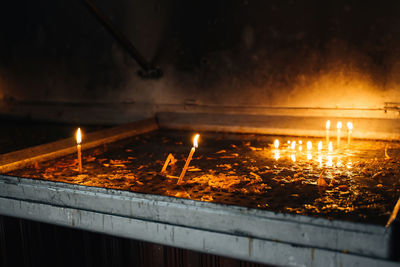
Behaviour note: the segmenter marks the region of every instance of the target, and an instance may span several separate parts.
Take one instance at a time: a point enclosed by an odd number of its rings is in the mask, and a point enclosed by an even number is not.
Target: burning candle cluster
[[[313,153],[317,156],[317,160],[320,164],[320,167],[322,167],[322,157],[326,155],[327,161],[327,166],[332,166],[332,161],[334,149],[332,141],[330,141],[330,133],[331,121],[327,119],[326,126],[326,132],[325,145],[322,140],[316,141],[316,150],[313,149],[314,146],[312,140],[307,140],[306,145],[306,149],[305,154],[307,160],[313,160]],[[285,146],[280,146],[281,142],[276,138],[273,145],[273,157],[276,161],[280,159],[282,153],[288,154],[292,161],[296,163],[296,156],[300,156],[304,155],[303,150],[303,140],[288,140]],[[339,154],[345,147],[349,151],[351,143],[351,137],[353,129],[353,123],[348,121],[347,126],[347,146],[341,145],[341,130],[343,125],[341,121],[338,121],[336,126],[337,130],[337,137],[336,154]]]

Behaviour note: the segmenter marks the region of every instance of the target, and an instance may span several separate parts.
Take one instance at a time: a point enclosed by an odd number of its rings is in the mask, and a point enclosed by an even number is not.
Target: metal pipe
[[[94,3],[92,0],[84,0],[84,3],[89,7],[90,11],[94,14],[97,19],[112,36],[118,41],[120,45],[126,49],[126,50],[135,60],[145,72],[138,72],[138,74],[144,78],[159,78],[163,75],[160,69],[153,66],[145,59],[128,38],[112,24],[112,23],[100,10]]]

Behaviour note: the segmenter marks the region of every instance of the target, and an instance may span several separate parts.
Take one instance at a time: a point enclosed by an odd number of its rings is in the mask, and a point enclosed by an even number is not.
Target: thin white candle
[[[326,125],[326,142],[329,143],[330,133],[330,128],[331,124],[330,120],[327,120]]]
[[[347,124],[348,132],[348,145],[349,147],[351,142],[351,138],[353,127],[353,126],[352,122],[348,122]]]

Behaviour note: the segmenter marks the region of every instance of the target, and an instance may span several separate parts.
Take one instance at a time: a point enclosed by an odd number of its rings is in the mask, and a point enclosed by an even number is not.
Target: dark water
[[[399,180],[400,144],[392,142],[362,141],[352,141],[350,148],[343,139],[339,146],[334,139],[333,149],[330,153],[325,143],[321,151],[317,149],[318,143],[322,139],[302,138],[302,149],[299,148],[300,138],[259,135],[212,133],[202,133],[199,146],[196,150],[185,178],[185,183],[181,187],[176,185],[177,180],[158,174],[168,154],[172,153],[177,160],[176,164],[168,169],[168,175],[179,176],[181,170],[191,147],[193,132],[159,130],[85,152],[83,158],[85,172],[79,176],[76,170],[76,154],[9,173],[11,175],[110,188],[146,193],[182,197],[197,200],[269,210],[277,212],[292,213],[334,219],[362,222],[385,225],[400,194]],[[317,187],[317,181],[322,171],[322,177],[329,186],[325,188]],[[280,139],[281,147],[277,150],[272,145],[276,138]],[[294,150],[287,144],[288,140],[298,142]],[[313,142],[313,148],[308,151],[306,147],[307,140]],[[279,150],[279,158],[275,155]]]

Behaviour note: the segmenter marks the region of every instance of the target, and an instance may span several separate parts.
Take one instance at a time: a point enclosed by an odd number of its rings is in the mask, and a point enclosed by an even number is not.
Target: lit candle
[[[337,124],[337,144],[339,148],[340,143],[341,133],[342,123],[340,120]]]
[[[326,125],[326,142],[329,143],[330,128],[331,124],[330,120],[327,120]]]
[[[351,140],[351,136],[353,128],[353,126],[352,122],[348,122],[347,124],[348,132],[348,146],[350,146]]]
[[[279,141],[277,138],[274,142],[274,146],[276,150],[277,149],[279,148]]]
[[[309,141],[307,143],[307,150],[311,150],[312,148],[312,143],[313,142]]]
[[[319,141],[318,146],[318,152],[321,152],[322,148],[323,144],[322,146],[322,141]]]
[[[292,141],[291,144],[291,149],[294,150],[295,150],[296,146],[296,141]]]
[[[81,131],[79,127],[76,133],[77,150],[78,162],[78,170],[80,174],[82,171],[82,167],[81,150],[81,142],[82,140]]]
[[[182,184],[181,183],[185,174],[187,170],[196,148],[198,147],[198,142],[199,134],[196,134],[193,140],[193,147],[192,147],[188,157],[186,161],[183,169],[180,175],[178,182],[178,184]]]

